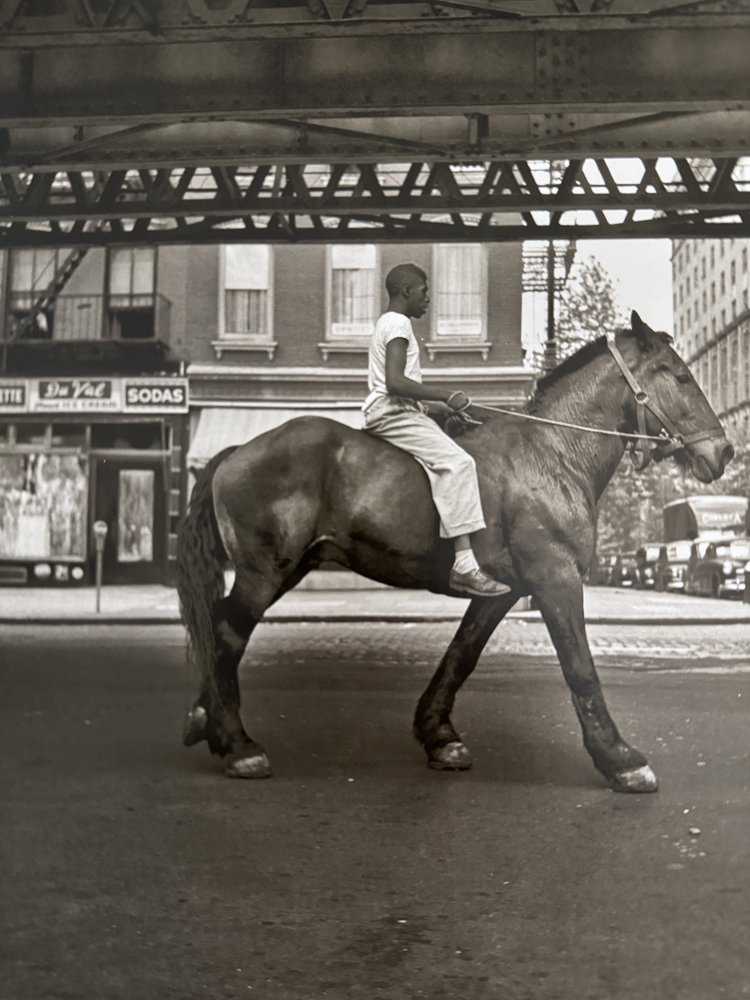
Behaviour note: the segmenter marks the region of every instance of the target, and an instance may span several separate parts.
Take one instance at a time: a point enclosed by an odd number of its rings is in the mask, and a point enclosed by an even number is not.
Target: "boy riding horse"
[[[427,275],[415,264],[401,264],[390,270],[385,283],[389,298],[388,310],[377,321],[369,349],[368,380],[369,393],[363,405],[365,425],[368,430],[411,454],[424,468],[430,483],[433,501],[440,517],[440,536],[454,539],[455,559],[448,582],[451,590],[475,596],[497,596],[509,593],[510,587],[489,577],[480,567],[472,549],[470,535],[485,528],[474,459],[442,430],[428,414],[421,401],[440,401],[459,414],[465,413],[472,401],[462,390],[449,390],[422,384],[418,343],[410,320],[423,316],[429,304]]]

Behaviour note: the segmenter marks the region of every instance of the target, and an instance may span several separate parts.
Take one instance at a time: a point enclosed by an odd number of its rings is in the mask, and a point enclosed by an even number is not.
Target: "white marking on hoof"
[[[616,791],[641,793],[646,792],[655,792],[658,788],[658,782],[655,773],[648,764],[637,768],[621,772],[613,778],[613,789]]]
[[[202,706],[198,705],[189,711],[186,718],[183,733],[183,745],[190,746],[204,739],[207,726],[208,718],[207,712]]]
[[[241,757],[231,760],[226,767],[226,775],[233,778],[246,778],[251,779],[266,778],[270,777],[272,773],[270,763],[265,753],[248,757]]]
[[[430,753],[428,764],[430,768],[441,770],[467,770],[471,768],[473,763],[470,753],[463,743],[455,741],[434,750]]]

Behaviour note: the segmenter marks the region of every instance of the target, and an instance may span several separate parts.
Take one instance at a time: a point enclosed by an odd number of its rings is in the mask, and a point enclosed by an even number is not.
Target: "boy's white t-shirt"
[[[385,368],[387,343],[397,338],[407,339],[406,363],[404,373],[406,377],[418,383],[422,382],[419,347],[410,319],[405,315],[389,310],[378,319],[370,342],[368,358],[368,385],[369,393],[363,405],[363,410],[380,397],[389,395],[386,385]]]

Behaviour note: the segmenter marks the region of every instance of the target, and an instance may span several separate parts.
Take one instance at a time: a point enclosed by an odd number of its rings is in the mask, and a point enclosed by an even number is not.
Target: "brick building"
[[[169,580],[174,557],[177,524],[187,501],[191,473],[222,447],[247,440],[295,415],[318,412],[361,427],[360,406],[366,392],[367,342],[375,320],[385,304],[384,276],[393,265],[409,259],[429,273],[432,303],[427,317],[414,325],[423,349],[425,379],[465,388],[479,402],[518,407],[528,395],[531,374],[521,365],[521,245],[269,246],[232,244],[77,251],[21,250],[8,252],[1,263],[0,306],[4,334],[0,394],[0,583],[90,581],[94,565],[93,522],[105,521],[109,528],[104,551],[104,579],[110,582]]]

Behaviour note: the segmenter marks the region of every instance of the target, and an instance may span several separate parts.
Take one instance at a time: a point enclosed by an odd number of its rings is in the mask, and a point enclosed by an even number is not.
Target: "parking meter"
[[[100,612],[100,602],[102,578],[103,555],[108,529],[107,523],[103,521],[95,521],[93,525],[93,531],[95,544],[96,558],[96,611]]]

